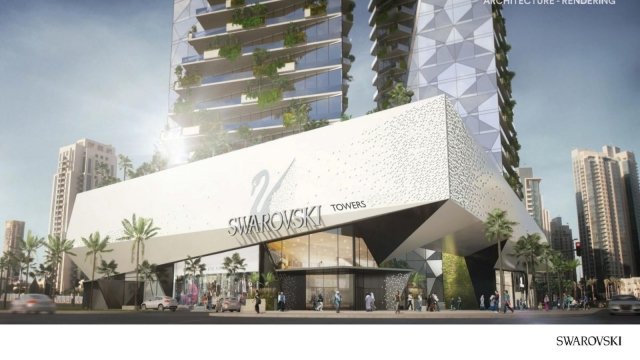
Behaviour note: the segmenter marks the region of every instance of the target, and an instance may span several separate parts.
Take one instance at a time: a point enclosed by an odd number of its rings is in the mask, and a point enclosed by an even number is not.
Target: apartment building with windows
[[[265,1],[243,0],[175,0],[171,62],[172,76],[169,100],[171,109],[163,140],[171,156],[171,163],[181,163],[281,137],[339,120],[348,106],[349,70],[354,57],[350,52],[351,44],[348,36],[353,20],[352,12],[356,2],[344,0],[290,1],[275,0]],[[308,121],[300,121],[304,114],[308,114]]]

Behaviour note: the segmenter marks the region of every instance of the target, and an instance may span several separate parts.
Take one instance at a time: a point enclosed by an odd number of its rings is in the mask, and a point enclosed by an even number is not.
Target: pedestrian
[[[544,294],[544,311],[549,311],[549,294]]]
[[[498,291],[496,289],[495,294],[495,305],[496,303],[495,311],[497,314],[500,310],[500,296]]]
[[[334,303],[336,307],[336,313],[339,313],[340,311],[340,307],[342,299],[341,300],[341,295],[339,291],[340,290],[336,290],[334,297]]]
[[[514,310],[511,305],[510,300],[510,296],[507,289],[506,291],[505,289],[504,300],[504,313],[506,313],[507,309],[511,310],[512,313],[514,313]]]
[[[260,314],[259,308],[260,303],[261,305],[261,299],[259,293],[259,291],[256,291],[255,296],[255,309],[256,313]]]
[[[375,297],[373,292],[370,293],[371,299],[371,305],[372,311],[376,310],[375,301]]]
[[[312,308],[313,310],[317,310],[317,297],[315,293],[313,293],[311,298]]]
[[[398,290],[395,295],[394,297],[395,313],[398,314],[400,313],[399,306],[401,300],[400,291]]]
[[[434,293],[432,294],[433,300],[433,306],[435,307],[435,311],[440,311],[439,304],[439,300],[436,294]]]
[[[456,304],[457,304],[456,308],[458,309],[456,310],[461,310],[461,308],[462,300],[460,296],[458,296]]]
[[[323,311],[323,297],[321,293],[318,293],[317,300],[317,306],[316,310],[319,311]]]
[[[413,302],[413,298],[411,293],[409,293],[407,297],[407,310],[414,310]]]
[[[455,298],[452,297],[450,301],[450,310],[452,310],[452,311],[456,309],[455,302]]]
[[[284,312],[286,299],[284,293],[282,292],[280,292],[277,299],[278,303],[278,310],[281,310],[279,311]]]
[[[485,310],[485,300],[484,295],[483,293],[480,297],[480,310]]]
[[[373,311],[371,309],[371,297],[370,293],[367,293],[365,297],[365,308],[367,312]]]
[[[490,308],[489,306],[490,311],[495,311],[495,305],[496,307],[495,300],[496,302],[495,295],[496,294],[492,294],[490,297]]]
[[[207,293],[207,310],[211,310],[212,308],[212,301],[213,295],[210,289]]]
[[[421,295],[422,294],[419,294],[417,299],[416,306],[416,311],[422,311],[422,303],[423,299]]]

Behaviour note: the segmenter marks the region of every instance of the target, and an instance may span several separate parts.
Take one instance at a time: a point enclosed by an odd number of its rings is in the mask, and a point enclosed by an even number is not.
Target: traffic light
[[[576,242],[575,246],[576,248],[576,254],[577,256],[581,256],[582,255],[582,251],[581,244],[580,242]]]

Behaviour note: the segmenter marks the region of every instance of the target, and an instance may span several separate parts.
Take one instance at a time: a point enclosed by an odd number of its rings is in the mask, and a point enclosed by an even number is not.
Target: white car
[[[174,312],[175,312],[178,306],[177,300],[171,297],[167,296],[157,296],[143,302],[141,306],[142,310],[151,309],[156,309],[160,311],[164,311],[165,309],[169,309]]]
[[[640,314],[640,302],[635,296],[631,295],[614,295],[608,303],[608,310],[611,315],[618,314]]]
[[[26,313],[32,312],[31,313],[47,312],[52,315],[56,310],[56,306],[52,299],[48,296],[43,294],[24,294],[18,299],[13,300],[11,303],[11,313],[21,312]]]

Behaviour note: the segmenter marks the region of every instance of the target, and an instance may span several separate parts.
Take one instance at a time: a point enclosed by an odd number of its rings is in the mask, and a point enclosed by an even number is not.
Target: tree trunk
[[[529,275],[528,262],[525,262],[525,268],[527,278],[527,282],[525,290],[527,291],[525,292],[526,298],[526,302],[528,307],[531,308],[530,298],[530,294],[528,277]]]
[[[531,286],[533,287],[532,296],[532,303],[535,309],[536,308],[537,308],[538,303],[537,298],[537,290],[536,281],[535,258],[533,258],[532,265],[532,275]]]
[[[30,254],[27,254],[27,259],[26,276],[26,288],[25,293],[28,293],[29,291],[29,280],[28,282],[29,276],[29,270],[30,264],[29,257],[30,259]]]
[[[95,268],[96,258],[96,254],[94,253],[93,263],[91,283],[89,297],[89,309],[93,310],[93,304],[92,300],[93,290],[93,286],[95,279]]]
[[[140,243],[137,244],[136,261],[136,286],[134,294],[134,308],[137,312],[138,308],[138,298],[139,278],[139,261]]]
[[[498,305],[499,305],[498,311],[499,313],[501,308],[500,304],[503,304],[505,300],[504,297],[504,278],[503,265],[501,253],[501,243],[502,242],[498,241],[498,251],[499,263],[500,285],[500,290],[499,297],[500,301]]]

